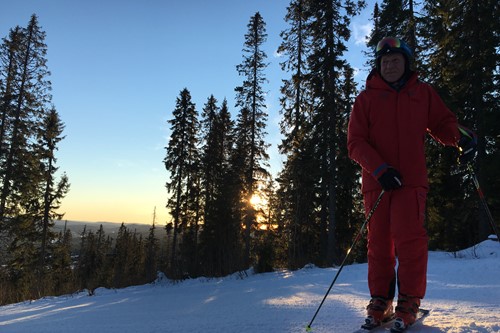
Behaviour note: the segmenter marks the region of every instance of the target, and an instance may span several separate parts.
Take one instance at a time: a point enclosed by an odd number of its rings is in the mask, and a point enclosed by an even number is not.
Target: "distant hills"
[[[87,231],[95,231],[99,230],[101,224],[106,234],[116,234],[123,223],[107,222],[90,222],[80,221],[60,220],[56,220],[55,224],[53,229],[58,232],[63,231],[65,227],[71,230],[74,236],[81,235],[85,226]],[[136,231],[140,233],[147,233],[152,226],[148,224],[130,223],[125,223],[125,225],[129,231]],[[158,229],[163,226],[157,225]]]
[[[56,220],[53,230],[58,233],[65,230],[65,228],[70,230],[72,235],[72,249],[75,250],[79,249],[80,243],[80,238],[84,229],[88,232],[91,231],[94,233],[98,231],[102,224],[106,236],[110,236],[114,240],[116,240],[116,236],[122,223],[108,222],[88,222],[82,221],[60,220]],[[147,224],[133,223],[125,223],[125,225],[130,232],[135,232],[142,235],[144,238],[148,236],[151,225]],[[165,235],[165,230],[163,225],[156,225],[157,228],[155,233],[159,239],[161,235]]]

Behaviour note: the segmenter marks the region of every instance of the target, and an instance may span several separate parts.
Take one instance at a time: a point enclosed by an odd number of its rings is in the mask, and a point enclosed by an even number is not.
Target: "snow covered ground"
[[[253,332],[304,332],[334,276],[337,269],[322,269],[311,267],[296,271],[284,271],[255,275],[242,279],[235,275],[219,279],[194,279],[175,284],[166,281],[118,290],[98,289],[92,298],[83,292],[76,295],[48,298],[0,307],[0,332],[5,333],[21,332],[26,333],[72,333],[193,332]],[[500,243],[490,240],[455,254],[436,252],[430,252],[428,276],[428,293],[421,307],[432,309],[431,315],[427,317],[423,325],[414,326],[409,332],[461,332],[500,332]],[[366,276],[367,264],[358,264],[345,267],[311,327],[313,332],[351,332],[358,328],[364,317],[364,309],[369,298]]]

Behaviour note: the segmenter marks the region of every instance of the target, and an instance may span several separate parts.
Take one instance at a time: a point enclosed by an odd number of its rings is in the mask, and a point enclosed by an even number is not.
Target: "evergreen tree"
[[[203,183],[205,203],[203,231],[200,236],[201,249],[204,274],[211,276],[222,276],[241,269],[240,260],[241,256],[239,230],[240,232],[240,221],[233,216],[234,206],[232,199],[239,196],[234,191],[234,174],[230,168],[230,161],[233,145],[233,124],[225,99],[220,108],[216,104],[216,100],[211,96],[204,108],[202,124],[203,141],[202,160],[203,169],[205,170]]]
[[[204,219],[206,220],[210,213],[208,209],[211,207],[214,199],[216,182],[217,182],[217,174],[220,169],[220,164],[223,162],[218,159],[222,156],[218,151],[219,145],[217,141],[219,138],[219,133],[215,132],[218,130],[217,126],[219,109],[218,111],[217,101],[212,94],[208,99],[203,109],[201,125],[201,133],[203,145],[202,148],[202,159],[203,179],[202,183],[203,187],[204,203]]]
[[[77,269],[77,274],[81,288],[83,289],[87,289],[89,295],[93,295],[95,290],[98,286],[96,281],[98,268],[100,266],[99,259],[95,237],[94,233],[91,231],[87,232],[85,227],[81,235],[81,244],[79,257]]]
[[[33,220],[25,215],[19,215],[12,218],[10,222],[16,226],[16,229],[11,229],[9,233],[10,241],[7,250],[5,254],[7,258],[7,271],[9,279],[9,283],[14,291],[11,301],[16,302],[27,299],[39,298],[41,296],[39,292],[37,283],[32,283],[39,280],[37,276],[39,258],[39,254],[37,250],[37,246],[39,239],[39,235],[34,227]]]
[[[114,251],[114,263],[113,286],[118,288],[122,288],[127,286],[130,278],[128,270],[130,266],[132,251],[131,252],[132,237],[127,227],[122,223],[118,231]]]
[[[348,29],[350,18],[358,13],[365,2],[339,1],[291,1],[286,18],[292,27],[281,34],[283,41],[279,51],[289,58],[282,64],[283,68],[293,71],[291,80],[284,81],[282,89],[282,133],[286,136],[279,148],[288,157],[278,179],[279,184],[277,208],[278,230],[282,232],[281,238],[288,239],[288,265],[293,269],[310,262],[330,265],[335,261],[336,253],[346,245],[336,240],[350,238],[353,220],[357,216],[351,204],[352,196],[359,195],[354,185],[356,176],[359,172],[347,157],[345,142],[347,120],[356,89],[353,80],[352,70],[343,57],[350,34]]]
[[[216,231],[212,236],[216,242],[218,250],[213,253],[219,253],[221,257],[219,274],[223,275],[244,269],[241,231],[241,221],[239,213],[239,191],[238,170],[232,167],[232,157],[235,139],[234,123],[229,112],[226,99],[224,99],[219,112],[216,131],[219,137],[217,141],[220,165],[219,171],[217,175],[218,179],[214,204],[214,221],[216,221],[220,234]]]
[[[19,296],[24,297],[39,296],[47,290],[51,290],[51,281],[47,277],[52,263],[45,260],[54,257],[51,252],[57,235],[49,231],[54,219],[62,217],[56,211],[69,188],[68,178],[64,173],[57,185],[55,181],[56,165],[55,153],[64,127],[55,109],[51,103],[49,72],[46,65],[46,53],[45,34],[39,26],[37,17],[33,14],[26,28],[17,27],[11,30],[8,38],[4,38],[0,51],[0,142],[0,228],[4,236],[8,235],[9,256],[4,258],[12,269],[12,283],[21,284]]]
[[[364,213],[363,200],[359,183],[361,176],[361,170],[357,164],[348,157],[347,146],[347,130],[349,119],[349,115],[357,92],[353,68],[347,65],[344,69],[339,82],[340,86],[338,106],[340,111],[336,130],[339,136],[339,140],[337,162],[338,167],[337,172],[337,206],[342,209],[337,209],[336,215],[338,221],[336,234],[340,249],[347,250],[352,243],[352,241],[357,234],[364,219]],[[366,242],[360,242],[351,257],[354,260],[364,261],[366,258]]]
[[[374,26],[369,41],[368,45],[375,47],[378,41],[387,36],[392,36],[406,39],[410,26],[409,4],[410,0],[383,0],[380,8],[376,2],[374,9]]]
[[[339,161],[340,141],[339,122],[348,115],[348,111],[343,107],[345,103],[339,82],[346,71],[347,63],[342,57],[347,48],[346,43],[350,36],[349,26],[351,17],[357,14],[365,2],[341,1],[334,1],[310,1],[311,22],[309,26],[313,49],[308,59],[309,67],[311,71],[310,79],[315,110],[313,117],[314,128],[312,134],[312,139],[316,148],[315,154],[320,174],[318,181],[319,214],[320,256],[326,265],[331,265],[336,259],[339,248],[336,238],[336,231],[338,220],[338,196],[337,189],[339,181],[338,174],[340,168],[344,167]]]
[[[448,106],[456,112],[460,122],[478,133],[478,153],[475,165],[481,186],[492,208],[498,207],[499,196],[495,195],[499,186],[496,175],[500,161],[498,149],[498,95],[499,31],[500,24],[496,18],[500,12],[500,7],[497,1],[489,1],[479,4],[473,1],[454,2],[442,1],[427,1],[424,6],[424,15],[421,21],[422,49],[426,69],[425,73],[428,80],[434,83]],[[433,167],[431,178],[431,185],[435,184],[436,191],[430,193],[430,203],[429,226],[436,236],[431,239],[434,244],[443,244],[450,250],[466,247],[486,237],[490,231],[488,219],[480,207],[470,179],[466,174],[450,174],[450,169],[456,164],[456,155],[454,151],[439,152],[431,145],[429,151]]]
[[[387,36],[402,38],[409,44],[411,48],[415,51],[417,46],[415,26],[415,20],[413,10],[413,0],[383,0],[380,8],[377,2],[374,6],[373,17],[374,25],[367,44],[370,50],[374,50],[378,42],[383,38]],[[369,67],[374,67],[374,61],[373,52],[368,52],[368,60]]]
[[[126,276],[128,277],[126,285],[137,285],[146,283],[144,271],[145,261],[146,256],[145,249],[145,243],[141,234],[140,234],[135,230],[131,238],[128,250],[130,258],[127,268]]]
[[[171,126],[172,131],[167,149],[167,153],[164,163],[167,170],[170,173],[169,180],[166,185],[168,191],[171,195],[167,202],[167,206],[173,219],[173,236],[170,263],[170,271],[174,277],[180,277],[183,268],[179,266],[182,258],[179,257],[177,251],[178,245],[178,236],[189,227],[196,226],[199,215],[199,205],[197,201],[197,195],[199,187],[199,166],[198,143],[198,134],[199,129],[198,114],[191,100],[190,92],[185,88],[181,92],[176,102],[176,107],[173,113],[173,119],[168,121]]]
[[[11,30],[10,40],[4,40],[5,47],[2,48],[1,61],[1,71],[6,79],[1,90],[5,95],[1,97],[2,103],[2,141],[0,145],[0,160],[1,164],[0,173],[0,222],[6,217],[18,214],[20,209],[19,205],[22,200],[29,201],[35,192],[41,176],[33,166],[37,164],[32,153],[33,146],[31,142],[36,140],[37,132],[51,99],[50,90],[50,82],[47,78],[50,74],[47,68],[45,59],[47,47],[44,41],[45,33],[39,28],[37,16],[33,15],[27,27]]]
[[[248,26],[248,31],[245,35],[243,62],[237,66],[238,73],[245,78],[242,85],[236,88],[237,98],[236,107],[240,107],[236,125],[235,170],[240,170],[240,200],[242,207],[242,214],[244,229],[245,252],[244,257],[247,266],[251,264],[251,235],[256,225],[255,211],[250,202],[251,197],[257,194],[258,182],[268,177],[267,164],[269,157],[266,151],[268,145],[264,140],[267,115],[265,108],[265,93],[262,85],[267,81],[263,73],[268,64],[264,62],[267,57],[261,46],[267,41],[266,24],[258,11],[250,20]]]
[[[61,201],[65,196],[69,189],[68,177],[64,173],[58,184],[54,184],[55,173],[58,169],[55,165],[56,161],[55,154],[58,142],[64,138],[61,135],[64,127],[56,110],[52,108],[48,113],[43,121],[43,125],[39,134],[39,140],[38,149],[40,156],[40,166],[43,177],[40,190],[40,198],[43,198],[40,204],[40,214],[42,234],[41,236],[40,265],[43,266],[45,262],[45,258],[47,254],[47,246],[55,237],[48,234],[55,223],[52,222],[57,219],[62,219],[63,215],[55,212],[60,206]]]
[[[315,180],[318,176],[314,161],[310,137],[312,129],[311,118],[313,111],[311,87],[309,78],[310,72],[307,61],[308,56],[312,52],[311,39],[308,33],[308,23],[309,14],[306,1],[300,0],[290,2],[285,19],[290,24],[290,28],[282,32],[281,36],[283,40],[278,50],[286,59],[281,65],[283,71],[287,70],[292,72],[291,79],[283,80],[281,104],[282,119],[280,125],[284,138],[279,146],[280,152],[286,156],[286,161],[278,178],[280,189],[278,197],[283,215],[279,218],[286,223],[279,229],[280,237],[285,239],[289,236],[288,247],[288,267],[293,268],[299,268],[311,261],[316,251],[312,245],[318,243],[314,241],[314,234],[312,226],[315,214]]]
[[[159,257],[159,247],[160,249],[159,241],[156,236],[156,227],[154,221],[150,229],[149,228],[149,233],[145,243],[145,250],[144,273],[146,282],[152,282],[156,279],[158,271],[159,265],[158,259]]]
[[[464,234],[460,231],[465,222],[463,218],[456,214],[457,208],[463,199],[456,196],[456,193],[463,193],[461,176],[451,174],[452,167],[456,164],[456,154],[447,150],[443,151],[439,144],[429,140],[427,147],[427,152],[429,163],[429,181],[431,188],[428,197],[428,208],[427,223],[430,236],[430,245],[432,249],[438,246],[448,250],[457,250],[464,241],[458,234]],[[423,74],[430,82],[434,84],[439,94],[452,109],[457,110],[450,96],[450,85],[446,83],[446,72],[449,67],[448,46],[449,41],[445,35],[446,26],[454,24],[448,21],[446,17],[435,14],[423,19],[421,28],[425,52],[421,52],[423,59],[426,63]],[[437,42],[436,47],[427,47],[433,43],[432,39]],[[430,10],[429,3],[424,10]],[[440,61],[440,67],[437,66],[436,61]]]
[[[72,267],[71,248],[72,235],[70,229],[63,232],[60,232],[56,240],[52,253],[52,260],[49,280],[52,288],[47,294],[58,295],[74,292],[76,289]]]
[[[202,172],[201,179],[201,190],[199,195],[203,197],[202,203],[204,228],[201,237],[202,247],[211,247],[207,243],[214,240],[208,240],[206,236],[210,233],[214,223],[219,223],[218,218],[215,213],[216,186],[221,180],[218,174],[221,170],[224,157],[219,153],[220,145],[219,143],[220,135],[226,133],[219,133],[220,128],[218,128],[219,116],[219,108],[215,97],[211,95],[204,106],[201,117],[201,136],[200,141],[202,142],[201,153],[201,166]],[[214,264],[214,260],[203,260],[203,271],[212,271]],[[207,259],[212,254],[204,253],[201,256]],[[205,251],[214,252],[206,249]]]
[[[1,67],[0,74],[2,79],[0,79],[0,92],[1,96],[0,103],[1,120],[0,127],[0,161],[4,167],[6,160],[6,153],[9,146],[9,138],[12,120],[14,119],[14,105],[16,90],[14,87],[18,78],[18,63],[17,59],[22,45],[23,35],[21,27],[17,26],[16,28],[11,30],[8,38],[3,38],[3,42],[0,47],[0,55]],[[4,172],[2,172],[2,177],[5,177]]]
[[[259,223],[259,227],[255,239],[256,244],[255,249],[256,262],[255,271],[259,273],[264,272],[272,272],[277,264],[277,255],[279,252],[278,246],[279,240],[275,231],[277,225],[274,218],[273,203],[275,199],[275,182],[270,178],[266,183],[260,195],[252,203],[257,212],[257,219]]]
[[[104,230],[103,225],[101,225],[96,233],[97,261],[98,265],[96,269],[97,273],[97,281],[96,285],[104,287],[109,288],[113,286],[114,271],[113,270],[114,259],[112,255],[112,247],[113,239],[105,234]]]

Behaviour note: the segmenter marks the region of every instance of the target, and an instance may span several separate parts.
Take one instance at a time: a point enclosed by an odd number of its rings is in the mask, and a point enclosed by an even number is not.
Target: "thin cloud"
[[[372,25],[371,23],[368,23],[364,24],[353,24],[353,33],[354,41],[355,45],[358,45],[365,46],[368,40],[368,38],[372,30]]]
[[[360,68],[356,67],[353,67],[353,76],[356,77],[357,77],[361,72]]]

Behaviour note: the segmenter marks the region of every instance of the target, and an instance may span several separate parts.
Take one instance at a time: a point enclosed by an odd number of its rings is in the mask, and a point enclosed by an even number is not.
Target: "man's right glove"
[[[402,187],[402,178],[399,172],[395,169],[391,167],[389,167],[378,179],[378,181],[381,185],[384,190],[384,191],[388,191],[397,189],[401,187]]]
[[[477,148],[477,135],[472,131],[460,125],[458,126],[461,136],[458,143],[459,155],[459,164],[465,164],[473,160],[476,154]]]

